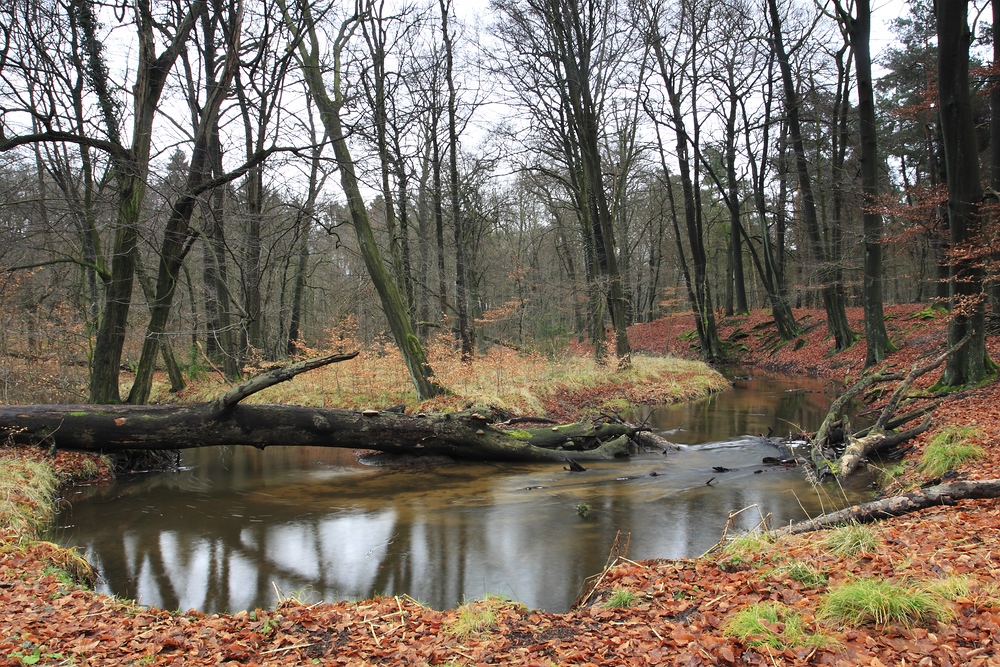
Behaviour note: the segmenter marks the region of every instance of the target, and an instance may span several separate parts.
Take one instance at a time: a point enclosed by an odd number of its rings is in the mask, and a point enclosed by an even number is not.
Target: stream
[[[698,557],[719,541],[731,513],[748,508],[733,519],[737,527],[750,530],[766,515],[775,526],[870,498],[870,479],[860,474],[844,487],[829,485],[814,490],[800,470],[765,466],[760,462],[778,451],[756,436],[771,427],[780,436],[818,428],[834,395],[828,381],[757,374],[737,378],[732,389],[692,403],[643,409],[633,416],[682,448],[665,453],[643,453],[624,460],[585,464],[586,472],[571,472],[553,464],[463,463],[431,466],[375,468],[358,464],[354,451],[322,448],[210,448],[185,450],[179,472],[147,474],[102,485],[74,487],[68,491],[49,539],[78,548],[102,573],[98,591],[173,610],[195,609],[209,613],[273,607],[280,596],[295,596],[306,602],[406,594],[439,610],[493,593],[551,612],[567,611],[587,578],[602,570],[618,533],[629,540],[629,559]]]

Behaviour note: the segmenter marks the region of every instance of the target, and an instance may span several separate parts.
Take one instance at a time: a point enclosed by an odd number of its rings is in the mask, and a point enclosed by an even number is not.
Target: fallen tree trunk
[[[852,523],[868,523],[887,518],[896,517],[933,506],[952,505],[959,500],[996,498],[1000,497],[1000,478],[977,481],[960,481],[941,484],[884,499],[850,507],[812,519],[795,523],[772,532],[776,536],[799,534]]]
[[[916,379],[937,368],[967,341],[967,337],[923,366],[915,364],[905,376],[897,373],[875,374],[863,377],[834,401],[823,423],[811,441],[810,461],[818,480],[833,472],[842,480],[860,469],[870,456],[892,450],[913,437],[929,429],[931,422],[929,414],[941,401],[934,400],[899,417],[894,417],[896,410],[907,401],[911,387]],[[888,381],[900,381],[882,409],[878,418],[872,426],[852,434],[845,412],[850,401],[869,388]],[[895,429],[916,418],[926,415],[921,425],[896,433]],[[835,440],[832,435],[840,432],[844,446],[839,455],[834,452]]]
[[[211,403],[188,406],[66,405],[7,406],[0,408],[0,426],[17,440],[56,445],[60,448],[104,452],[120,449],[180,449],[219,445],[339,447],[397,453],[443,454],[460,458],[536,461],[563,461],[568,455],[578,460],[608,459],[628,454],[632,436],[640,427],[601,420],[541,428],[506,429],[493,426],[494,415],[488,410],[416,415],[374,410],[359,411],[279,405],[238,405],[221,414]]]
[[[233,388],[216,401],[191,405],[44,405],[0,407],[0,432],[15,440],[68,449],[94,451],[180,449],[218,445],[343,447],[394,453],[435,454],[484,460],[563,461],[570,457],[581,462],[628,455],[633,444],[649,436],[648,429],[608,417],[562,425],[527,428],[504,428],[499,415],[487,408],[453,413],[413,414],[380,410],[361,411],[285,405],[244,405],[239,402],[251,394],[313,368],[348,359],[355,355],[337,355],[303,362],[266,373]]]

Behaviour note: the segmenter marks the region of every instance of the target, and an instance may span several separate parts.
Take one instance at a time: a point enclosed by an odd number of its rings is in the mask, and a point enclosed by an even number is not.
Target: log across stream
[[[576,597],[585,578],[601,570],[617,531],[630,535],[630,559],[698,556],[718,541],[729,513],[756,504],[778,524],[806,517],[799,503],[812,515],[867,498],[867,478],[849,479],[846,497],[819,498],[798,470],[778,472],[759,463],[775,451],[755,436],[773,426],[777,434],[818,427],[833,397],[822,381],[755,376],[749,380],[737,379],[733,390],[688,404],[656,408],[648,420],[653,431],[682,446],[681,450],[588,464],[581,474],[552,463],[480,463],[376,469],[358,464],[350,450],[317,448],[208,448],[183,452],[183,472],[146,475],[109,486],[75,489],[68,497],[52,537],[65,544],[79,546],[103,572],[102,590],[171,609],[197,608],[207,612],[273,606],[277,590],[315,600],[367,597],[376,593],[409,595],[440,609],[491,593],[505,595],[550,611],[566,610]],[[741,525],[750,527],[760,518],[755,510],[741,514]]]

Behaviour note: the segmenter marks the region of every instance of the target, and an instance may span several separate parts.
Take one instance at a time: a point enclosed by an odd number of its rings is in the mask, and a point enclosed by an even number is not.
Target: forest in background
[[[474,23],[451,3],[301,2],[294,0],[136,0],[126,3],[11,1],[0,12],[0,402],[147,402],[158,367],[180,388],[191,373],[217,370],[233,380],[272,361],[339,346],[338,335],[365,343],[391,338],[400,350],[419,398],[441,391],[422,348],[444,331],[464,359],[497,344],[555,355],[576,339],[625,368],[631,361],[626,326],[683,310],[694,312],[699,349],[710,362],[725,358],[716,317],[767,307],[783,339],[797,335],[792,307],[823,307],[838,351],[864,339],[871,364],[892,348],[881,315],[882,303],[922,302],[952,309],[951,343],[972,340],[949,363],[945,384],[975,382],[996,369],[984,350],[985,317],[998,302],[990,281],[996,197],[1000,186],[1000,107],[991,6],[915,1],[893,26],[896,42],[871,63],[869,4],[725,0],[493,0]],[[864,305],[866,330],[851,330],[843,309]],[[36,386],[45,378],[45,396],[21,389]]]

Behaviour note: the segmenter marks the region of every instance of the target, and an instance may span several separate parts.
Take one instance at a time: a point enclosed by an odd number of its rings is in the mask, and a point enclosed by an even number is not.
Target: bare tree
[[[818,217],[812,177],[809,168],[800,120],[800,97],[796,89],[789,49],[785,45],[781,14],[776,0],[768,0],[772,46],[781,73],[784,95],[784,101],[790,138],[795,158],[795,166],[798,179],[802,209],[802,218],[811,259],[817,264],[822,298],[827,317],[828,328],[835,339],[837,352],[847,349],[857,337],[848,324],[843,290],[837,278],[838,267],[831,256],[831,251],[824,242]],[[800,40],[791,47],[792,51],[799,49],[804,42]]]
[[[424,355],[402,296],[385,265],[377,245],[361,192],[355,164],[348,145],[348,137],[342,118],[345,106],[343,57],[349,41],[368,12],[368,7],[359,3],[352,14],[341,22],[331,42],[331,64],[332,83],[329,93],[324,82],[318,26],[311,5],[301,1],[294,7],[295,15],[283,0],[279,0],[289,30],[297,47],[295,53],[310,91],[321,114],[321,118],[332,143],[339,169],[341,185],[346,195],[352,222],[366,267],[382,302],[382,307],[397,345],[401,352],[420,400],[425,400],[441,393],[442,389],[433,379],[433,373]]]
[[[561,153],[557,158],[568,171],[565,181],[572,194],[586,245],[592,248],[592,274],[607,304],[615,334],[618,365],[623,368],[631,365],[631,350],[626,331],[628,307],[620,270],[613,220],[605,183],[601,146],[603,102],[614,84],[628,44],[627,23],[620,15],[618,4],[587,0],[581,3],[562,0],[494,0],[493,6],[500,16],[497,26],[508,61],[497,71],[509,79],[516,93],[526,105],[536,110],[535,119],[539,119]],[[596,298],[590,302],[595,331],[604,327]],[[603,354],[602,337],[595,337],[597,358]]]
[[[719,360],[722,356],[708,276],[708,268],[701,189],[701,124],[698,106],[701,73],[697,64],[708,24],[709,7],[695,2],[680,2],[674,16],[668,16],[664,2],[654,1],[643,7],[643,24],[657,75],[662,86],[663,107],[655,108],[651,97],[646,103],[647,112],[656,124],[659,139],[661,125],[669,126],[675,137],[674,152],[681,184],[684,226],[690,252],[692,272],[685,271],[689,300],[694,313],[702,354],[708,360]],[[660,156],[668,189],[672,186],[666,160],[665,146],[660,142]],[[679,255],[684,254],[678,229],[675,225]],[[668,35],[674,35],[672,44],[667,43]]]
[[[203,10],[204,2],[197,1],[178,14],[173,6],[155,5],[148,0],[139,0],[133,5],[132,24],[136,32],[137,58],[133,74],[134,86],[116,86],[111,78],[94,5],[86,1],[68,6],[66,15],[55,19],[67,21],[78,35],[88,87],[96,103],[92,119],[99,127],[64,131],[57,120],[66,114],[53,76],[49,75],[63,64],[49,59],[41,70],[27,59],[15,62],[7,56],[3,63],[3,75],[9,90],[23,90],[22,83],[37,91],[48,104],[14,107],[8,111],[31,119],[24,128],[6,128],[0,139],[0,150],[12,150],[21,146],[55,142],[81,144],[107,153],[110,164],[109,178],[113,180],[117,196],[115,232],[110,254],[110,266],[105,276],[104,306],[94,346],[90,378],[90,401],[100,403],[120,402],[118,380],[137,262],[138,223],[146,187],[153,128],[165,82],[191,32],[197,15]],[[33,22],[35,3],[25,0],[10,7],[15,15],[8,35],[20,54],[57,52],[39,39]],[[124,132],[122,111],[130,105],[132,128]],[[16,95],[10,100],[18,105],[28,100]],[[128,98],[116,97],[123,92]]]

